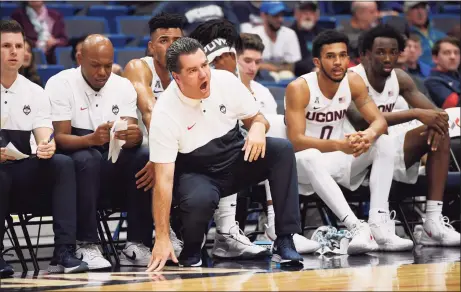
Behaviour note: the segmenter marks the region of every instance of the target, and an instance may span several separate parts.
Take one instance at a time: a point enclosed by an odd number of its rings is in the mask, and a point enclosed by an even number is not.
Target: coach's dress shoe
[[[85,272],[89,270],[87,263],[83,261],[76,258],[73,246],[69,245],[60,245],[55,248],[53,253],[53,257],[49,265],[48,270],[49,273],[78,273]]]
[[[299,254],[296,250],[293,240],[293,235],[288,235],[278,236],[275,241],[272,252],[273,252],[272,261],[278,263],[283,264],[298,265],[302,265],[303,258]]]
[[[0,278],[4,278],[12,276],[14,273],[14,271],[11,265],[7,264],[3,258],[2,254],[1,256],[1,250],[0,252]]]

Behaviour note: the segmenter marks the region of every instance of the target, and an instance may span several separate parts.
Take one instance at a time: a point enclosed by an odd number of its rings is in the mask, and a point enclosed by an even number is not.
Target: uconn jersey
[[[384,89],[381,93],[378,93],[370,84],[367,78],[365,70],[362,64],[356,66],[349,69],[354,72],[361,76],[365,83],[367,87],[369,96],[371,97],[381,112],[392,112],[398,99],[400,90],[397,76],[394,69],[391,71],[391,75],[387,78]]]
[[[152,73],[153,78],[152,79],[151,87],[155,98],[157,100],[164,91],[160,78],[156,72],[155,69],[154,65],[154,61],[152,57],[147,56],[140,59],[145,62],[148,66]]]
[[[315,71],[301,76],[307,83],[310,93],[310,100],[305,110],[306,124],[306,130],[305,135],[311,137],[323,139],[340,139],[343,135],[343,125],[346,118],[346,113],[351,101],[351,96],[347,74],[345,77],[340,83],[338,90],[332,99],[329,99],[324,96],[319,88],[317,74]]]

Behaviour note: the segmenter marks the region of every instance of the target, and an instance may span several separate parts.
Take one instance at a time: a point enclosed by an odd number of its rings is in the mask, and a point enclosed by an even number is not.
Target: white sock
[[[341,190],[338,185],[333,179],[321,162],[321,156],[318,155],[318,150],[311,151],[310,149],[297,153],[297,162],[298,176],[303,176],[300,182],[304,183],[303,180],[310,183],[317,194],[333,212],[346,226],[349,230],[355,224],[359,222],[358,218],[355,215],[348,204]]]
[[[426,219],[432,219],[437,220],[442,213],[443,203],[442,201],[427,200],[426,207]]]
[[[233,195],[225,197],[220,199],[219,203],[214,215],[214,219],[216,224],[217,231],[220,233],[229,233],[230,228],[235,225],[236,219],[235,220],[236,212],[237,194],[233,194]]]
[[[274,210],[273,205],[269,205],[267,206],[268,214],[268,226],[274,226],[275,224],[275,214]]]
[[[368,222],[371,223],[375,223],[382,222],[384,218],[384,215],[389,215],[389,211],[388,207],[386,208],[374,208],[369,210],[369,218]]]

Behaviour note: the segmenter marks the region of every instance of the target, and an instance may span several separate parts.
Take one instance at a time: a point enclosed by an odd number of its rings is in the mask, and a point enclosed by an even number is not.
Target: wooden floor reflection
[[[268,261],[256,262],[211,262],[207,267],[187,269],[169,266],[164,272],[156,274],[142,272],[142,269],[130,269],[114,272],[104,272],[69,275],[49,275],[44,272],[39,275],[2,279],[0,287],[2,291],[139,291],[302,291],[313,290],[346,291],[460,291],[460,262],[459,249],[432,249],[417,253],[378,253],[360,256],[339,256],[331,258],[312,256],[305,257],[303,268],[281,268],[272,264]]]

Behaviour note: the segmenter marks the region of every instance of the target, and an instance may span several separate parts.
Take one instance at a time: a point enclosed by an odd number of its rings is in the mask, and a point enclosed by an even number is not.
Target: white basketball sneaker
[[[368,252],[377,250],[378,246],[376,242],[373,237],[370,227],[366,222],[361,221],[356,225],[349,231],[351,235],[347,236],[352,239],[351,240],[348,247],[347,253],[350,255],[367,253]]]
[[[180,257],[179,256],[184,246],[184,243],[180,240],[177,237],[170,225],[170,238],[175,254],[176,257]]]
[[[215,237],[214,245],[212,251],[213,256],[219,258],[232,258],[249,259],[262,257],[270,255],[270,251],[264,248],[254,244],[245,236],[243,232],[239,227],[237,222],[235,223],[237,224],[230,228],[229,233],[220,233],[216,232]]]
[[[120,255],[120,266],[140,266],[147,267],[151,258],[151,253],[150,249],[141,243],[127,242],[125,246]]]
[[[89,270],[94,270],[101,269],[110,268],[111,266],[110,262],[104,258],[97,244],[89,243],[84,243],[78,245],[76,251],[76,258],[87,263]]]
[[[395,211],[390,212],[379,211],[381,216],[378,216],[378,220],[368,222],[373,235],[380,251],[405,251],[413,249],[413,244],[412,240],[401,238],[395,234]]]
[[[451,247],[460,246],[460,234],[450,225],[448,217],[441,215],[436,219],[427,218],[422,226],[418,224],[415,228],[414,236],[417,244],[425,246],[444,246]]]
[[[319,249],[321,247],[319,243],[315,241],[309,239],[299,234],[294,233],[296,234],[293,235],[293,240],[296,250],[299,254],[305,254],[312,253]],[[266,228],[265,233],[266,237],[270,239],[271,241],[275,241],[277,237],[275,233],[275,226],[273,225],[269,226],[266,224]]]

